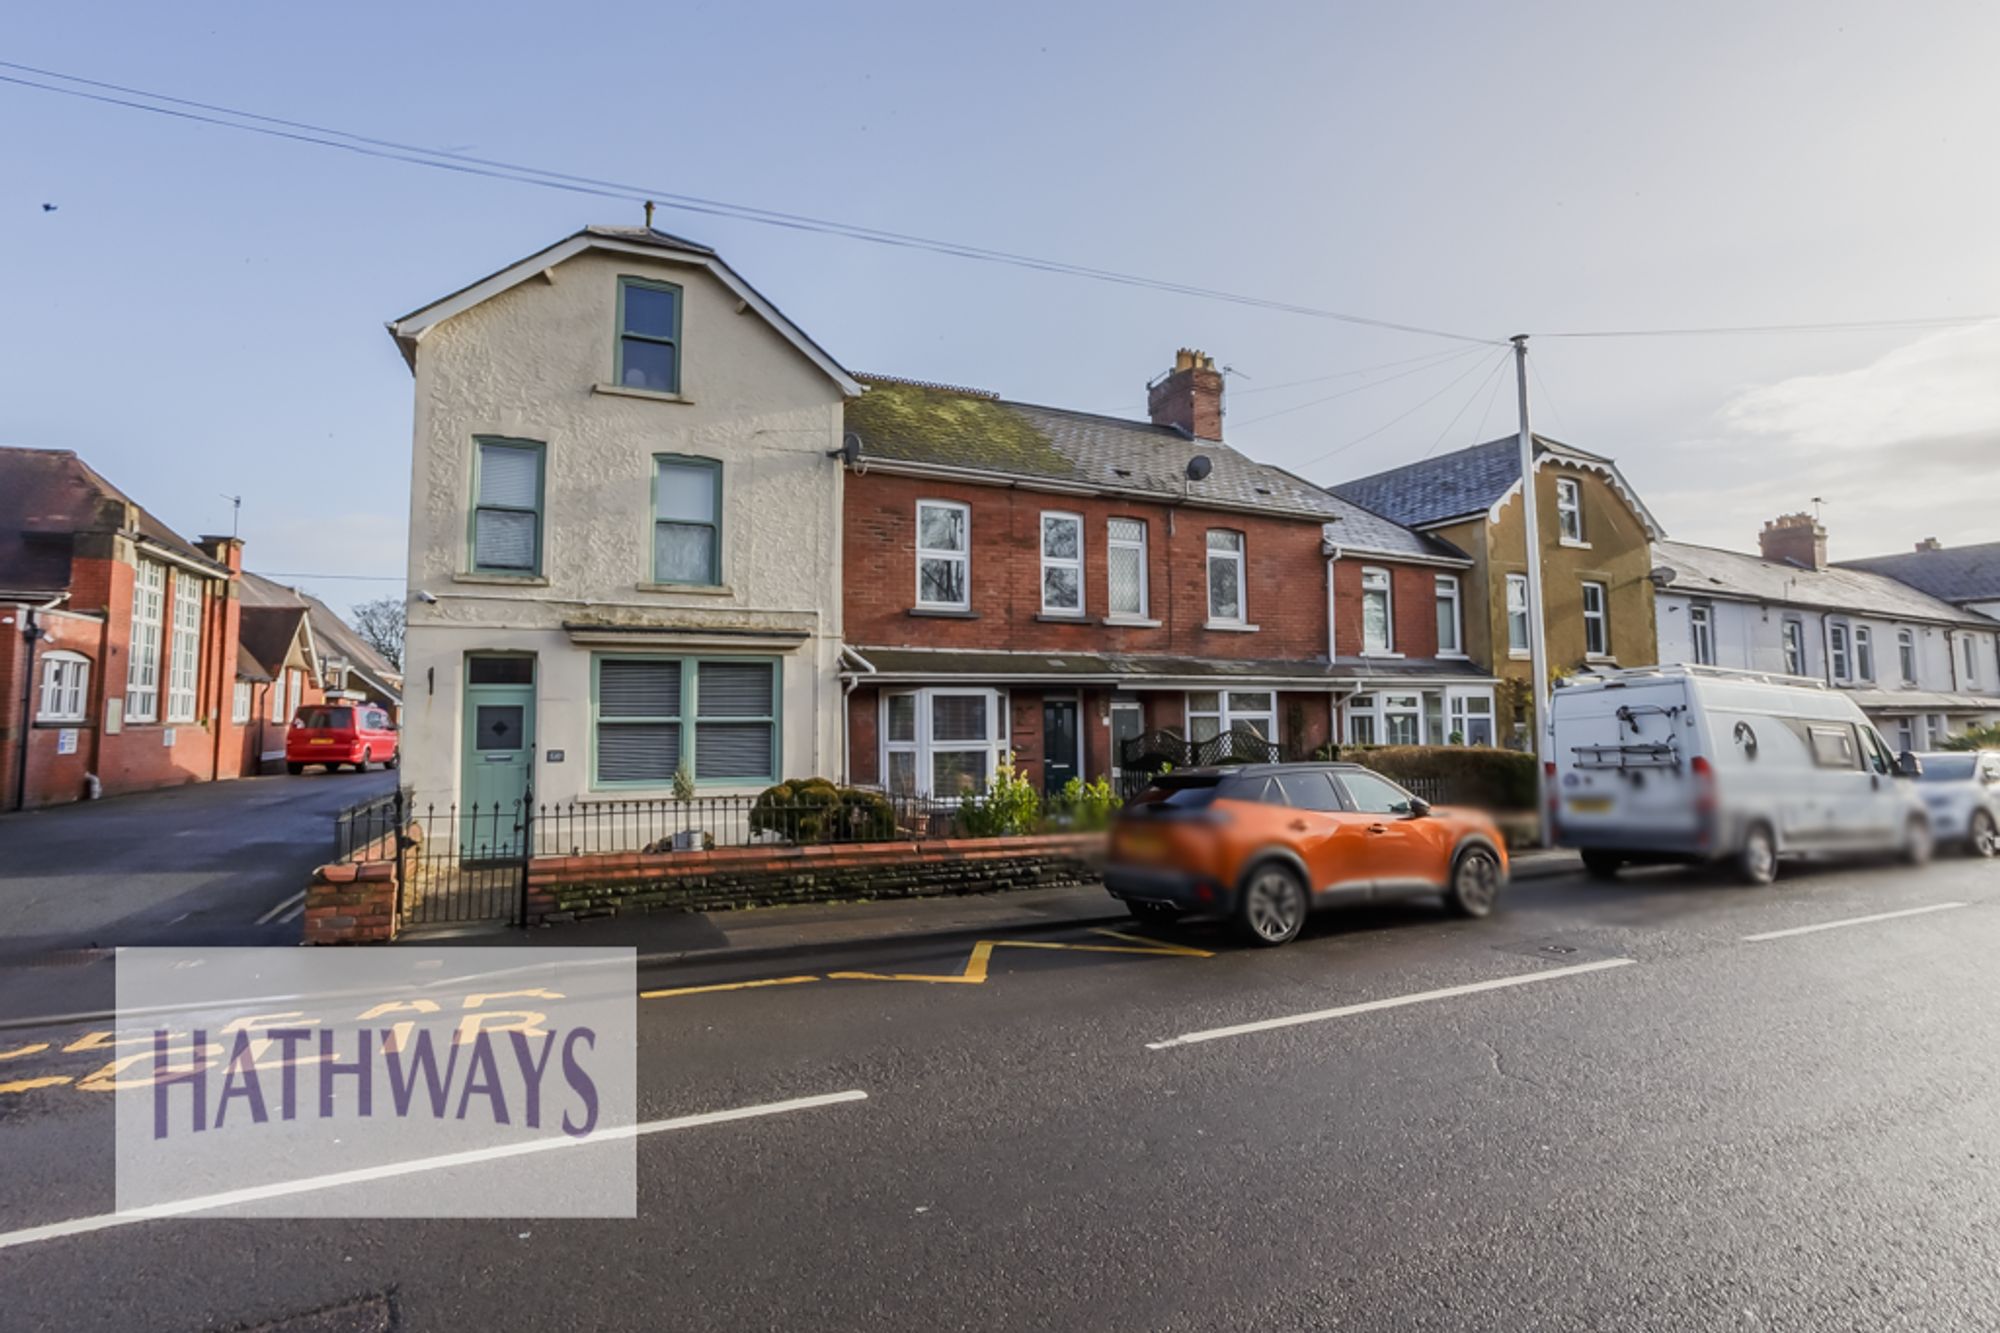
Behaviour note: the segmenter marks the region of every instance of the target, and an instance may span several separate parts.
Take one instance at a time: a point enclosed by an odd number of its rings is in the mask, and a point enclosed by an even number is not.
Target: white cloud
[[[1932,333],[1856,369],[1826,374],[1799,376],[1737,394],[1718,414],[1727,433],[1774,439],[1792,451],[1875,449],[1899,440],[1933,439],[1987,433],[2000,442],[2000,322]]]

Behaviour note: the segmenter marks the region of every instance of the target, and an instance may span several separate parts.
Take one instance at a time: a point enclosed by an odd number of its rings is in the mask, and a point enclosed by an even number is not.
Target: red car
[[[310,764],[324,764],[328,772],[337,771],[342,764],[350,764],[358,771],[365,771],[372,762],[394,770],[399,765],[398,732],[386,709],[373,705],[327,705],[301,707],[288,729],[286,739],[287,771],[297,776]]]

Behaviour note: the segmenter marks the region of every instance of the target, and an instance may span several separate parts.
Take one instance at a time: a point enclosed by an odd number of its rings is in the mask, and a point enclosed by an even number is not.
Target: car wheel
[[[1917,815],[1908,820],[1900,857],[1907,866],[1918,867],[1927,864],[1932,858],[1934,850],[1934,839],[1928,820]]]
[[[1989,859],[2000,853],[2000,825],[1991,813],[1981,810],[1974,813],[1969,825],[1968,848],[1972,855]]]
[[[1734,869],[1739,879],[1750,886],[1767,886],[1775,880],[1777,871],[1777,858],[1774,835],[1768,825],[1759,823],[1751,826],[1745,835],[1743,843],[1733,858]]]
[[[1257,867],[1245,883],[1239,896],[1236,918],[1237,929],[1250,942],[1261,947],[1275,947],[1289,942],[1299,934],[1306,916],[1308,903],[1304,884],[1296,872],[1282,863],[1272,862]]]
[[[1624,859],[1616,854],[1599,850],[1586,850],[1581,853],[1582,863],[1588,875],[1595,879],[1606,880],[1614,879],[1624,863]]]
[[[399,769],[400,763],[400,752],[394,750],[384,764],[385,768],[391,770],[395,770]]]
[[[295,776],[301,775],[305,767],[304,763],[288,762],[286,768],[288,774]]]
[[[1126,904],[1132,916],[1139,922],[1162,925],[1169,925],[1179,921],[1184,914],[1181,908],[1168,904],[1152,902],[1130,901]]]
[[[372,752],[370,747],[364,747],[359,761],[355,766],[356,772],[366,773],[372,758]]]
[[[1489,916],[1496,905],[1500,890],[1500,871],[1498,859],[1490,849],[1475,845],[1462,851],[1453,866],[1451,882],[1444,897],[1446,908],[1455,915],[1475,919]]]

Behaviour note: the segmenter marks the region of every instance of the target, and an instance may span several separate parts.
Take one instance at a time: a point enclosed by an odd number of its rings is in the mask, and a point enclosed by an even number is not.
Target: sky
[[[1541,431],[1615,459],[1672,538],[1752,550],[1763,519],[1817,506],[1835,559],[2000,537],[2000,323],[1829,332],[1614,338],[1572,333],[1971,317],[2000,311],[2000,7],[1989,3],[1369,4],[669,4],[598,14],[515,3],[106,4],[15,8],[0,31],[0,59],[367,135],[1473,336],[1531,335],[1531,415]],[[356,155],[0,84],[0,244],[8,256],[0,327],[0,443],[72,449],[183,533],[228,531],[237,494],[248,563],[339,605],[402,591],[412,381],[383,324],[592,222],[637,224],[640,205]],[[1512,431],[1514,394],[1497,348],[662,208],[657,226],[708,243],[849,368],[988,388],[1021,400],[1143,416],[1145,383],[1191,345],[1229,367],[1226,435],[1234,446],[1328,484]]]

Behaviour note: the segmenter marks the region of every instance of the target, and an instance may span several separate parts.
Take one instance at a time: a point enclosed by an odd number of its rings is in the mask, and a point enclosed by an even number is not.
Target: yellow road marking
[[[639,993],[642,999],[670,998],[689,995],[798,984],[817,981],[819,977],[814,974],[779,978],[771,978],[732,983],[726,983],[646,991]]]
[[[47,1077],[32,1078],[5,1083],[0,1083],[0,1094],[25,1092],[37,1088],[71,1083],[73,1079],[67,1076],[51,1076]]]
[[[828,974],[830,979],[911,982],[934,984],[982,984],[987,980],[992,952],[998,947],[1067,951],[1186,957],[1212,957],[1211,952],[1104,929],[1094,932],[1134,943],[1117,945],[1089,944],[1023,940],[982,940],[975,944],[961,974],[882,974],[863,972],[836,972]]]
[[[9,1051],[0,1052],[0,1060],[9,1060],[37,1053],[49,1049],[51,1043],[42,1042],[28,1044]]]

